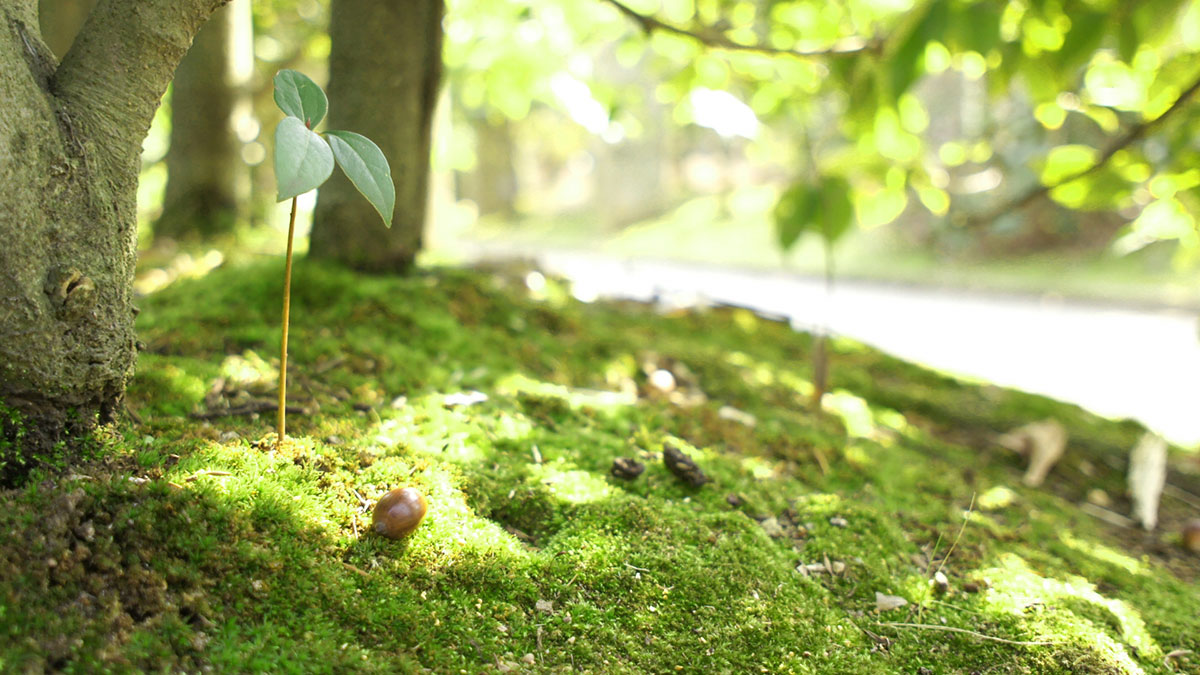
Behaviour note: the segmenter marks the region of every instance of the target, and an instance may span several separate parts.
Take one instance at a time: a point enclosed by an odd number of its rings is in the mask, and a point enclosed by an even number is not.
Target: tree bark
[[[74,447],[73,441],[116,412],[136,357],[132,287],[136,242],[135,204],[141,142],[175,67],[203,21],[223,0],[100,0],[62,62],[58,63],[39,35],[36,0],[10,0],[0,5],[0,101],[0,192],[0,332],[0,483],[12,483],[51,456],[50,449]]]
[[[216,12],[198,33],[190,49],[177,68],[172,85],[170,149],[166,157],[168,177],[161,214],[154,226],[154,239],[206,239],[232,230],[237,218],[239,184],[246,179],[245,165],[240,159],[238,142],[230,124],[238,92],[230,82],[230,36],[235,16],[230,5]]]
[[[442,20],[445,0],[334,0],[331,9],[330,32],[331,39],[329,95],[330,105],[327,128],[344,129],[363,134],[378,144],[390,163],[397,195],[392,228],[384,231],[378,215],[339,170],[319,191],[310,244],[310,256],[337,260],[357,269],[376,272],[402,272],[411,266],[421,246],[427,201],[432,119],[441,77]]]

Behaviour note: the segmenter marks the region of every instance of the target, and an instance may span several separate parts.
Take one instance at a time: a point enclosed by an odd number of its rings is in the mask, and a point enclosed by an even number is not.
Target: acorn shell
[[[380,499],[373,511],[373,529],[378,534],[391,539],[399,539],[411,533],[421,522],[427,511],[427,504],[424,496],[413,487],[393,489]]]

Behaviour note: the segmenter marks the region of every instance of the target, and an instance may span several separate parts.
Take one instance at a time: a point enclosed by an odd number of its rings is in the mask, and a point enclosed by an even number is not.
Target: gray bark
[[[441,77],[442,20],[445,0],[334,0],[331,9],[330,32],[331,40],[329,96],[330,105],[327,129],[344,129],[363,134],[379,145],[390,163],[397,195],[392,228],[385,231],[376,212],[339,170],[320,188],[310,243],[310,256],[337,260],[362,271],[397,272],[409,268],[421,246],[427,200],[432,119]]]
[[[230,62],[230,38],[234,16],[231,6],[217,11],[198,33],[190,49],[177,68],[172,86],[170,148],[166,158],[168,177],[161,216],[154,225],[154,238],[203,239],[232,231],[237,216],[239,182],[245,180],[245,165],[240,159],[238,142],[230,125],[237,94],[229,80]]]
[[[132,289],[136,241],[135,205],[141,143],[173,71],[200,24],[223,0],[100,0],[60,66],[39,35],[36,0],[10,0],[0,5],[0,101],[0,180],[0,266],[0,483],[17,480],[61,441],[77,439],[99,420],[113,417],[136,359]]]

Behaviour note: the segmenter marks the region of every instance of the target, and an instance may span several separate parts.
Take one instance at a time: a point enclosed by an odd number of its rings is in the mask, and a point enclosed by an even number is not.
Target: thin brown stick
[[[286,403],[286,391],[288,336],[290,313],[290,288],[292,268],[294,233],[297,209],[297,197],[293,197],[289,222],[283,295],[282,328],[278,406],[278,417],[276,446],[280,447],[285,437],[285,424],[287,408]]]
[[[943,557],[934,573],[929,576],[932,578],[941,571],[954,551],[966,527],[972,512],[976,493],[972,493],[972,495],[967,512],[964,516],[964,519],[956,536],[946,553]]]
[[[988,635],[974,631],[954,627],[931,624],[926,624],[895,622],[877,622],[876,625],[886,627],[923,629],[957,633],[969,635],[977,638],[1006,644],[1022,646],[1035,646],[1058,645],[1065,643],[1053,641],[1025,641],[1011,640]]]
[[[276,411],[278,407],[278,403],[274,401],[252,401],[242,406],[191,413],[190,417],[201,420],[214,419],[223,417],[252,415],[258,413]],[[300,406],[287,406],[286,413],[304,415],[309,414],[309,410]]]
[[[603,0],[638,24],[644,32],[648,34],[658,31],[669,33],[695,40],[709,47],[726,50],[756,53],[772,56],[787,56],[804,59],[827,57],[845,57],[869,51],[877,51],[883,46],[883,40],[878,38],[870,40],[855,36],[841,39],[831,48],[812,50],[803,50],[779,48],[761,44],[749,44],[736,42],[715,31],[697,32],[667,23],[655,17],[638,12],[617,0]]]
[[[1089,167],[1067,176],[1051,184],[1042,184],[1030,189],[1021,195],[984,214],[968,218],[966,222],[969,227],[976,227],[988,225],[1006,213],[1020,209],[1036,199],[1059,187],[1092,174],[1102,168],[1120,151],[1146,135],[1150,130],[1159,125],[1175,112],[1184,107],[1188,100],[1200,90],[1200,76],[1184,91],[1168,109],[1154,119],[1145,121],[1133,126],[1124,134],[1114,140]]]

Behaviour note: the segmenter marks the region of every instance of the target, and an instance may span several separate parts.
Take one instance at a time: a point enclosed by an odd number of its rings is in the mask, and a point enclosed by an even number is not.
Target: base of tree
[[[111,421],[118,401],[100,405],[63,407],[46,400],[32,401],[11,399],[0,403],[0,487],[15,487],[27,481],[31,473],[38,471],[58,471],[95,456],[95,444],[91,435],[98,423]]]

